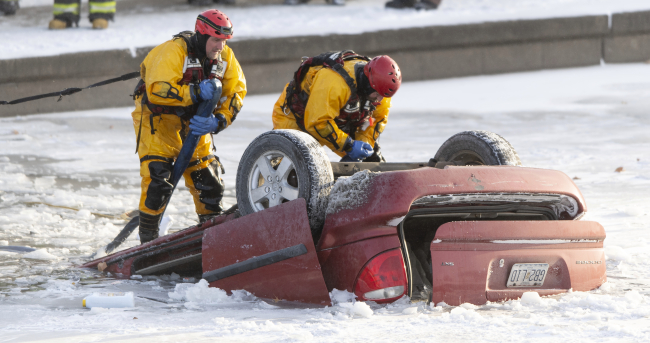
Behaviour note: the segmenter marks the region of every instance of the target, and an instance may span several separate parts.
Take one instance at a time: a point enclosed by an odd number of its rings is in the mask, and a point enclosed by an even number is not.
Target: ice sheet
[[[650,64],[632,64],[405,83],[396,96],[387,127],[380,140],[385,157],[392,162],[428,161],[442,142],[456,132],[478,129],[496,132],[512,143],[526,167],[559,169],[575,179],[589,205],[585,220],[596,220],[605,227],[608,282],[598,290],[544,298],[528,295],[522,300],[476,306],[432,307],[403,299],[389,306],[355,302],[351,297],[336,296],[342,302],[325,309],[298,309],[270,305],[241,293],[227,299],[199,284],[184,286],[179,276],[124,280],[74,268],[117,234],[125,222],[120,215],[137,207],[140,189],[139,163],[134,151],[135,134],[128,108],[73,112],[0,119],[0,244],[30,246],[57,259],[32,259],[20,253],[0,253],[0,337],[7,340],[32,341],[46,336],[52,341],[153,341],[427,341],[512,341],[513,333],[535,343],[556,339],[571,341],[650,341],[650,233],[648,229],[650,182],[650,115]],[[234,204],[234,183],[238,160],[250,140],[271,127],[270,111],[277,95],[248,96],[235,124],[215,137],[219,155],[226,168],[226,204]],[[91,311],[81,309],[81,298],[98,291],[135,291],[136,309]],[[168,213],[174,216],[173,230],[196,223],[191,196],[184,186],[175,192]],[[138,244],[132,236],[123,247]]]

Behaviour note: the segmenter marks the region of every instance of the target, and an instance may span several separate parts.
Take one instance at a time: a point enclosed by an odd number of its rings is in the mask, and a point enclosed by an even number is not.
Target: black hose
[[[126,240],[139,225],[139,216],[137,215],[131,219],[114,239],[114,240],[105,247],[106,254],[109,254],[113,251]]]

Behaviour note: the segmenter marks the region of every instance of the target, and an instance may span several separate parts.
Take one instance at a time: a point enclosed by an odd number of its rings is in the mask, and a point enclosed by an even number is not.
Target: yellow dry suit
[[[132,114],[134,127],[138,142],[137,149],[140,158],[141,194],[139,206],[141,235],[143,229],[157,232],[158,224],[166,202],[172,191],[172,186],[169,182],[173,163],[180,151],[184,139],[189,132],[189,120],[196,112],[198,105],[193,102],[190,92],[194,91],[194,85],[203,79],[216,77],[222,79],[222,97],[214,112],[222,114],[230,125],[235,119],[243,104],[243,99],[246,94],[246,81],[241,68],[232,50],[226,45],[217,60],[201,59],[192,46],[191,32],[184,32],[153,49],[141,64],[141,81],[136,90],[134,97],[136,107]],[[185,183],[192,194],[196,211],[200,219],[218,214],[222,211],[223,183],[220,176],[223,170],[218,158],[210,153],[213,144],[211,135],[205,135],[200,138],[189,165],[184,173]]]
[[[304,108],[304,117],[300,118],[286,103],[287,86],[274,106],[272,118],[274,129],[292,129],[306,131],[319,141],[321,145],[325,145],[340,156],[346,155],[344,148],[348,137],[354,140],[361,140],[377,148],[376,142],[386,126],[390,107],[390,98],[384,98],[369,116],[360,121],[352,123],[348,119],[352,113],[357,113],[362,110],[363,105],[352,91],[350,86],[342,76],[331,68],[322,66],[312,66],[308,71],[300,85],[303,92],[302,97],[308,99]],[[356,84],[355,67],[363,67],[368,61],[356,59],[346,61],[342,64],[343,68]]]

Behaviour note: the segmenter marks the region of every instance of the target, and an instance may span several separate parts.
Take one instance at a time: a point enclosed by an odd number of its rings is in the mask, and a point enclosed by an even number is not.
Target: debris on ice
[[[527,305],[537,305],[541,303],[541,299],[540,295],[536,292],[524,292],[521,298],[521,303]]]

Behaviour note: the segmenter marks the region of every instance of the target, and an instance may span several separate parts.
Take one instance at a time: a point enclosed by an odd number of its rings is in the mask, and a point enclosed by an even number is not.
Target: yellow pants
[[[189,132],[188,121],[183,122],[178,116],[171,114],[164,114],[151,117],[151,113],[145,106],[143,114],[139,99],[136,102],[136,108],[132,115],[136,138],[139,133],[138,151],[140,159],[141,191],[139,210],[144,213],[153,216],[161,214],[164,210],[167,199],[171,196],[172,186],[169,181],[173,167],[173,162],[180,152],[182,145],[182,138]],[[199,140],[189,166],[184,173],[185,184],[192,194],[197,214],[202,215],[208,215],[221,212],[224,187],[221,177],[221,168],[220,163],[216,157],[211,155],[212,139],[211,135],[204,135]]]

